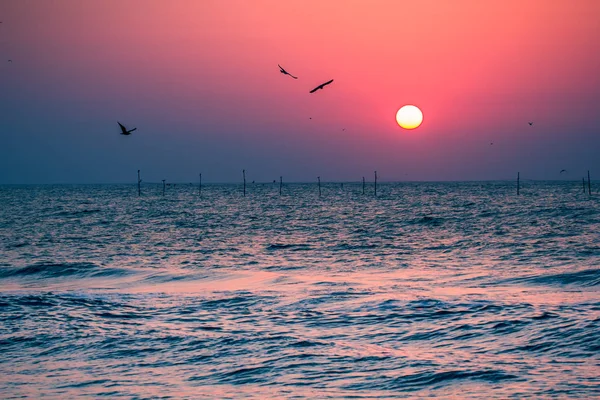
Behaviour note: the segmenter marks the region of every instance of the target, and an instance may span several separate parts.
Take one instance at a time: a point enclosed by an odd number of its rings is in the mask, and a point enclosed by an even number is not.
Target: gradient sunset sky
[[[1,0],[0,15],[0,183],[92,183],[135,182],[137,169],[142,169],[144,181],[196,182],[201,171],[205,182],[238,182],[244,168],[250,181],[270,181],[283,175],[285,181],[357,181],[377,170],[381,181],[514,179],[518,170],[525,179],[581,179],[588,169],[600,179],[600,0],[420,0],[374,1],[85,0]],[[416,104],[424,113],[424,123],[416,130],[403,130],[395,121],[396,110],[404,104]],[[117,121],[137,130],[130,136],[120,136]],[[308,90],[332,78],[333,84],[311,95]],[[278,63],[300,79],[294,80],[279,73]]]

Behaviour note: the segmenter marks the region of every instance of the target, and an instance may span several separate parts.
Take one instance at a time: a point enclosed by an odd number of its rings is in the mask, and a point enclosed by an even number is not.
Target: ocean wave
[[[408,375],[401,376],[395,379],[387,389],[411,389],[416,390],[430,386],[438,386],[450,383],[457,380],[481,380],[493,383],[509,380],[517,379],[517,376],[500,370],[489,369],[483,370],[458,370],[438,372],[439,371],[430,371]]]
[[[417,225],[432,226],[437,227],[442,225],[445,221],[445,219],[441,217],[438,217],[426,215],[424,216],[413,219],[409,221],[409,225]]]
[[[588,269],[575,272],[571,272],[555,274],[548,274],[515,278],[504,281],[510,283],[556,286],[565,286],[569,285],[585,287],[591,287],[600,285],[600,268]]]
[[[55,216],[61,216],[65,217],[72,216],[77,216],[88,215],[93,214],[100,213],[104,210],[98,208],[95,208],[91,209],[86,209],[70,210],[66,210],[60,211],[55,214]]]
[[[289,244],[275,243],[273,244],[269,244],[266,248],[267,250],[272,251],[281,250],[302,251],[310,250],[311,246],[308,244],[303,243],[295,244]]]
[[[123,276],[132,272],[123,269],[102,267],[92,263],[64,263],[40,262],[18,268],[10,267],[4,267],[0,268],[0,278],[29,278],[36,277],[47,278],[78,277],[82,278],[89,277],[100,277]]]

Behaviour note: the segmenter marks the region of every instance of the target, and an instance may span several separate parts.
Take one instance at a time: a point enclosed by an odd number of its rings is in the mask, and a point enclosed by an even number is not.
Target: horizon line
[[[515,182],[516,178],[512,179],[497,179],[475,180],[405,180],[399,181],[381,180],[377,180],[377,184],[406,183],[473,183],[506,182]],[[46,183],[0,183],[0,186],[31,186],[60,185],[137,185],[137,182],[99,182],[95,183],[85,182],[50,182]],[[582,182],[578,179],[528,179],[520,178],[521,182],[578,182]],[[243,185],[244,181],[216,181],[214,182],[202,182],[202,185]],[[344,181],[338,180],[326,181],[322,180],[320,184],[347,184],[357,184],[362,185],[362,180],[356,181]],[[174,184],[198,186],[200,182],[178,181],[164,181],[168,184]],[[317,184],[317,180],[313,181],[283,181],[283,184]],[[252,182],[246,182],[246,185],[259,184],[279,184],[279,181],[256,181]],[[162,185],[162,181],[150,181],[146,182],[142,182],[142,184],[153,185]],[[365,180],[365,184],[374,184],[375,180]],[[596,181],[591,178],[591,182]]]

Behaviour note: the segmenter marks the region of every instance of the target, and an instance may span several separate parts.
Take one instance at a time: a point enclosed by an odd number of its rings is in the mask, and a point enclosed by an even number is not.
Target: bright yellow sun
[[[415,106],[411,105],[405,105],[399,109],[396,115],[396,121],[402,128],[407,129],[414,129],[421,125],[423,118],[423,114],[419,108]]]

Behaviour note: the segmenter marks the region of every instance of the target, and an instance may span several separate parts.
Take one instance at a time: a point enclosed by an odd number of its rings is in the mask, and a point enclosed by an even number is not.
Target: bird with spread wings
[[[299,79],[297,77],[293,75],[288,72],[282,67],[278,64],[279,69],[280,67],[280,72],[285,75],[289,75],[291,77],[295,79]]]
[[[121,130],[120,134],[125,135],[129,135],[138,128],[134,128],[130,130],[128,130],[119,122],[117,122],[121,129]]]
[[[320,85],[310,91],[309,93],[313,93],[320,89],[322,89],[327,85],[331,84],[333,81],[333,79],[330,80]]]

